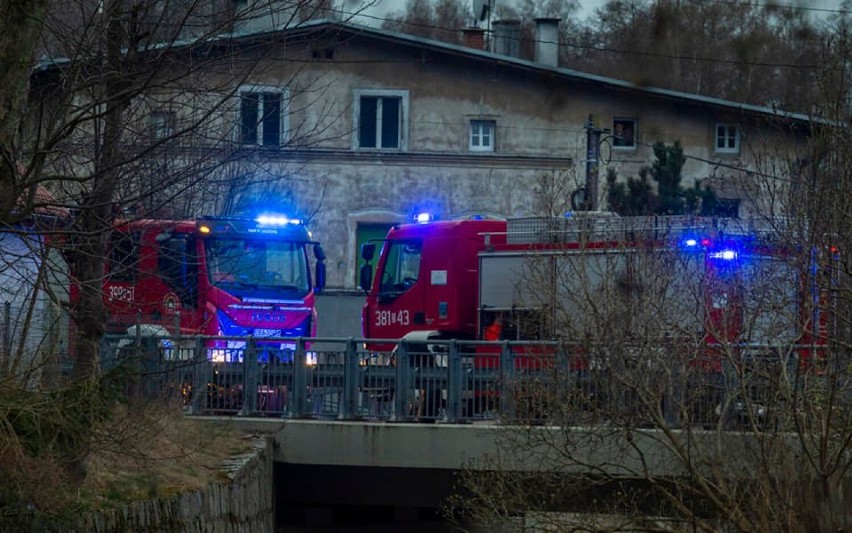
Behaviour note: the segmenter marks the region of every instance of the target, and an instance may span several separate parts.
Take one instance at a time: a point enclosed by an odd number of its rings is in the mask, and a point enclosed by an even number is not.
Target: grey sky
[[[407,0],[377,0],[373,2],[366,0],[345,0],[346,10],[352,12],[363,9],[364,14],[369,16],[360,19],[359,22],[370,25],[380,25],[383,17],[392,12],[402,10]],[[831,16],[830,12],[819,10],[836,10],[840,8],[841,0],[752,0],[754,3],[769,4],[773,2],[780,4],[797,6],[803,8],[807,8],[808,12],[815,16],[822,17]],[[607,0],[579,0],[580,6],[580,18],[586,18],[593,14],[595,8],[601,7]]]

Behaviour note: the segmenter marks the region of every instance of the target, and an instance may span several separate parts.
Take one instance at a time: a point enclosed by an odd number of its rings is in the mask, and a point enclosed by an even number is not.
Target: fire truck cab
[[[486,234],[493,234],[492,244],[505,244],[506,222],[497,220],[459,220],[397,226],[391,229],[384,240],[374,280],[371,267],[365,264],[361,270],[360,285],[368,294],[362,313],[363,335],[368,338],[397,339],[416,331],[438,332],[442,338],[475,339],[477,335],[478,255],[486,246]],[[366,243],[362,249],[362,257],[369,262],[375,252],[375,243]]]
[[[135,220],[116,224],[111,236],[103,292],[110,332],[123,333],[140,326],[150,331],[166,332],[172,335],[193,335],[270,338],[269,342],[278,346],[293,338],[314,336],[316,331],[315,293],[323,288],[325,281],[325,255],[320,244],[312,240],[306,226],[299,220],[270,215],[251,219],[219,217],[205,217],[194,220]],[[212,341],[208,349],[209,358],[225,362],[241,360],[244,341]],[[309,268],[308,248],[314,248],[315,270],[312,278]]]

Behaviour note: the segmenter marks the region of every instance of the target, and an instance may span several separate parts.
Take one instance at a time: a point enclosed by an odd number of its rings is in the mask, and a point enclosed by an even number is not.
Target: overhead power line
[[[677,55],[637,50],[631,50],[584,44],[573,42],[556,42],[544,40],[514,38],[507,36],[503,38],[519,41],[526,40],[531,43],[554,44],[561,47],[590,51],[650,58],[732,65],[739,66],[749,66],[765,68],[780,68],[800,70],[815,70],[826,69],[824,65],[783,63],[756,61],[748,61],[692,55]],[[333,11],[346,16],[352,17],[356,16],[384,22],[392,22],[407,26],[436,30],[449,33],[456,33],[462,30],[458,28],[452,28],[431,24],[415,22],[345,11],[340,9],[334,9]],[[737,4],[731,0],[701,0],[704,1],[731,4]],[[830,71],[843,72],[843,67],[829,67]],[[485,32],[494,34],[492,29]]]
[[[732,0],[696,0],[700,2],[738,6],[746,6],[771,9],[776,9],[814,12],[819,13],[852,14],[851,10],[810,7],[796,4],[789,5],[777,3],[769,3],[747,2]]]

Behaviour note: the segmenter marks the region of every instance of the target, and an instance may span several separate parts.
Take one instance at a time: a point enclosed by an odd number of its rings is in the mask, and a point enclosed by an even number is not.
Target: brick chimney
[[[484,50],[484,29],[475,27],[470,27],[463,30],[463,37],[465,46],[479,50]]]
[[[553,67],[558,67],[559,49],[559,25],[560,19],[556,18],[534,18],[536,27],[535,38],[535,61],[543,65]]]

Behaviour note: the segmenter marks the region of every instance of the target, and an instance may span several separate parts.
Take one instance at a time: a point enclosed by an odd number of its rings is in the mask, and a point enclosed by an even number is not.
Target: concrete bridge
[[[685,462],[672,447],[671,439],[658,430],[637,430],[627,437],[623,431],[603,431],[599,428],[532,426],[505,426],[492,423],[455,424],[406,424],[379,422],[316,420],[289,420],[243,417],[203,417],[222,423],[228,423],[245,432],[272,436],[275,448],[276,475],[281,479],[275,490],[280,503],[296,506],[377,505],[405,508],[439,507],[457,487],[456,476],[463,470],[487,470],[507,466],[493,461],[498,452],[510,457],[511,469],[532,474],[557,472],[564,475],[607,475],[632,479],[686,475]],[[754,457],[761,450],[761,437],[750,433],[689,430],[688,440],[694,452],[704,448],[725,450],[725,455],[742,460],[740,469],[733,463],[726,466],[744,476],[752,469]],[[531,432],[537,433],[529,440],[528,449],[511,450],[511,443]],[[570,460],[566,458],[565,451],[570,451]]]
[[[339,506],[380,506],[402,510],[440,507],[456,489],[459,472],[505,468],[525,473],[572,476],[608,476],[631,479],[676,477],[688,474],[690,455],[700,461],[724,454],[726,475],[751,475],[768,442],[778,446],[778,432],[711,431],[692,427],[681,430],[674,415],[664,429],[625,429],[599,418],[595,425],[547,426],[548,419],[517,416],[517,386],[530,377],[537,385],[554,386],[559,398],[596,395],[595,387],[607,380],[605,373],[559,352],[556,343],[466,343],[454,341],[405,342],[389,340],[395,347],[392,355],[365,350],[365,340],[353,337],[282,340],[253,338],[145,337],[141,335],[107,339],[102,358],[107,366],[131,357],[141,370],[138,393],[157,398],[172,397],[182,402],[188,415],[236,427],[241,431],[270,436],[274,445],[276,508],[317,509]],[[719,371],[706,389],[714,391],[713,402],[702,410],[718,419],[716,400],[743,392],[738,383]],[[793,376],[799,367],[797,360],[782,361],[776,356],[760,371],[764,375]],[[545,347],[551,363],[538,367],[529,360],[529,346]],[[653,371],[670,375],[672,368],[644,364],[640,369],[654,382]],[[782,445],[796,451],[800,444],[795,436],[781,437]],[[488,365],[471,355],[484,346]],[[748,347],[752,354],[778,353],[758,347]],[[699,386],[686,394],[703,392]],[[717,467],[706,463],[699,468]]]
[[[779,436],[777,431],[751,433],[728,427],[715,432],[695,427],[680,429],[675,414],[668,412],[666,428],[626,430],[599,416],[595,425],[548,426],[549,417],[518,416],[518,391],[524,391],[526,378],[539,387],[552,387],[557,399],[598,396],[596,388],[607,381],[606,365],[594,365],[558,350],[565,347],[553,342],[497,342],[368,340],[394,346],[392,352],[379,353],[366,349],[367,339],[322,337],[297,339],[149,336],[142,334],[106,338],[102,359],[106,367],[126,360],[139,367],[140,379],[136,393],[159,399],[171,397],[183,403],[187,415],[233,426],[244,432],[270,436],[274,446],[276,507],[300,509],[342,506],[379,506],[404,510],[440,507],[457,488],[459,472],[504,469],[537,475],[592,476],[632,479],[681,477],[690,473],[690,454],[704,468],[716,468],[705,460],[724,454],[725,476],[750,476],[763,458],[766,443],[796,451],[801,444],[795,435]],[[748,345],[741,354],[763,378],[769,375],[791,377],[803,368],[796,359],[779,357],[793,352],[796,346],[784,351]],[[707,373],[706,391],[713,391],[713,402],[702,409],[718,420],[718,400],[743,393],[739,382],[723,369]],[[642,365],[634,365],[650,383],[662,383],[656,376],[672,376],[665,357],[642,359]],[[704,392],[700,385],[689,391],[667,390],[674,395]],[[613,410],[617,413],[630,398],[607,397],[622,403]],[[540,363],[532,353],[544,354],[547,364]]]
[[[574,427],[548,426],[547,409],[536,419],[540,407],[526,400],[531,385],[551,393],[552,406],[573,398],[602,398],[610,412],[642,422],[630,398],[613,387],[605,365],[590,366],[551,343],[370,340],[394,345],[392,354],[365,350],[365,339],[295,339],[294,343],[259,338],[128,338],[120,339],[105,352],[108,358],[137,357],[141,371],[140,393],[162,398],[170,395],[184,403],[187,414],[233,424],[244,431],[273,437],[277,507],[303,510],[339,506],[380,506],[404,510],[440,507],[457,486],[457,476],[461,471],[503,469],[552,476],[595,476],[637,480],[684,476],[693,468],[717,468],[710,459],[722,457],[725,476],[749,475],[770,438],[777,446],[778,432],[741,432],[732,427],[711,431],[694,427],[678,429],[677,413],[685,397],[711,399],[700,411],[719,421],[718,402],[744,393],[738,382],[725,372],[699,372],[696,376],[712,378],[687,390],[672,388],[665,393],[678,396],[662,407],[668,423],[663,429],[626,429],[597,414],[594,423]],[[775,359],[753,360],[763,376],[795,376],[798,361]],[[649,383],[663,383],[673,372],[663,357],[636,368]],[[796,439],[783,445],[796,450]],[[689,464],[695,456],[702,464]]]

